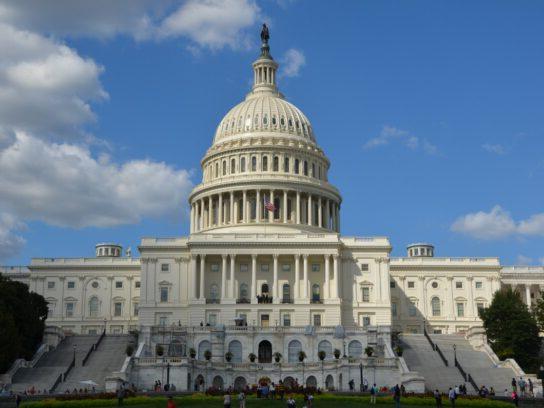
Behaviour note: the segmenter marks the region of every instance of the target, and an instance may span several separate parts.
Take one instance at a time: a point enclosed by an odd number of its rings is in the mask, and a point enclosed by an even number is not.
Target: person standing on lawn
[[[245,408],[246,397],[244,392],[242,391],[241,391],[238,396],[239,406],[239,408]]]
[[[376,384],[374,383],[370,390],[370,404],[376,404],[376,397],[378,390]]]
[[[176,408],[176,405],[174,401],[172,396],[169,396],[168,399],[167,404],[167,408]]]
[[[399,386],[400,385],[396,384],[393,390],[393,398],[395,402],[395,408],[400,408],[401,395],[401,391]]]
[[[224,408],[231,408],[231,397],[229,393],[227,391],[224,396],[224,403],[223,401]]]
[[[448,396],[449,399],[452,407],[453,408],[455,407],[455,401],[457,397],[455,391],[455,390],[450,387],[449,389]]]
[[[442,397],[438,389],[435,389],[434,394],[433,393],[435,400],[436,404],[436,408],[442,408]]]

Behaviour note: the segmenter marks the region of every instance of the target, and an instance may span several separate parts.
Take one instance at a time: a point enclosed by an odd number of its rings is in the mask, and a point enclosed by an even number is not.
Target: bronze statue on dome
[[[263,44],[268,44],[268,41],[270,37],[269,32],[269,30],[266,24],[264,23],[263,23],[261,32],[260,36]]]

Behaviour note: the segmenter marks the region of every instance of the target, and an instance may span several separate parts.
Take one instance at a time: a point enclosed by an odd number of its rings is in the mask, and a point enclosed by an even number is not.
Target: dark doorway
[[[271,363],[272,359],[272,346],[270,342],[266,340],[264,340],[259,343],[258,353],[258,357],[259,363]]]

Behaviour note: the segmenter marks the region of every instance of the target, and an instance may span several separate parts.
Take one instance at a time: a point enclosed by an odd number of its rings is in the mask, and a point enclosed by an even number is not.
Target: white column
[[[469,307],[469,313],[471,317],[475,317],[474,305],[473,286],[473,277],[469,277],[467,278],[469,285],[469,298],[468,303],[469,301],[468,309]]]
[[[304,282],[303,287],[304,299],[306,299],[307,300],[309,295],[308,294],[308,255],[304,253],[303,258],[303,278]]]
[[[190,233],[193,233],[194,231],[195,224],[194,221],[195,208],[194,204],[191,204],[190,217]]]
[[[273,258],[273,302],[275,303],[279,303],[278,300],[279,293],[278,288],[278,255],[274,253]]]
[[[256,221],[258,224],[261,220],[261,204],[260,199],[261,201],[260,194],[260,189],[256,190]]]
[[[286,223],[287,223],[288,219],[288,213],[287,211],[288,207],[287,203],[288,201],[287,190],[284,190],[283,193],[283,222]]]
[[[339,280],[338,267],[338,255],[334,254],[336,255],[333,255],[333,278],[334,280],[332,297],[335,299],[339,298],[338,297]]]
[[[326,299],[330,298],[330,272],[329,268],[330,262],[330,255],[325,253],[324,257],[325,269],[324,267],[325,273],[324,294],[324,298]]]
[[[321,228],[322,228],[322,214],[323,216],[322,209],[322,200],[321,195],[318,200],[318,227]]]
[[[229,298],[234,298],[234,290],[235,270],[235,255],[230,255],[231,267],[230,273],[229,288]]]
[[[243,223],[247,223],[248,222],[247,211],[247,191],[245,190],[243,191],[242,208],[242,221]]]
[[[446,316],[448,316],[451,318],[455,318],[456,316],[455,304],[454,297],[453,277],[447,277],[448,287],[449,296],[448,297],[450,305],[446,314]]]
[[[268,212],[269,218],[269,222],[274,222],[274,211],[270,211]],[[270,190],[270,201],[273,205],[274,201],[274,190]]]
[[[197,298],[197,274],[196,255],[192,254],[191,256],[190,263],[190,278],[191,292],[190,296],[192,300]]]
[[[213,200],[211,195],[208,200],[208,227],[212,227],[213,223]]]
[[[427,312],[427,300],[425,294],[425,280],[424,276],[419,276],[418,278],[419,290],[420,295],[419,296],[419,303],[418,305],[420,310],[423,314],[424,319],[428,319]]]
[[[307,224],[311,226],[312,224],[313,226],[313,212],[312,197],[309,193],[308,195],[307,208]]]
[[[299,224],[300,224],[301,220],[300,211],[301,211],[300,204],[300,191],[297,191],[296,194],[296,212],[295,210],[296,218],[296,223]]]
[[[300,289],[299,291],[300,285],[300,255],[296,254],[295,256],[294,254],[295,264],[295,275],[294,294],[294,298],[296,299],[300,298]]]
[[[256,293],[257,287],[256,275],[257,269],[257,255],[252,255],[252,268],[251,289],[251,303],[256,303],[256,299],[257,291]]]
[[[223,223],[223,194],[221,193],[219,194],[218,205],[218,225],[222,225]]]
[[[227,255],[222,255],[222,260],[221,281],[222,282],[221,289],[221,298],[222,302],[226,297],[227,293],[226,287],[227,283]]]
[[[205,267],[205,255],[200,255],[200,286],[199,299],[203,299],[205,298],[204,293],[204,287]]]
[[[330,229],[330,225],[329,221],[330,217],[330,209],[329,207],[330,203],[329,199],[326,199],[325,202],[325,228]]]
[[[525,284],[526,297],[527,301],[527,305],[530,309],[531,305],[531,291],[530,284]]]
[[[231,190],[230,195],[230,205],[229,210],[230,214],[229,221],[231,225],[234,223],[234,194]]]
[[[200,230],[204,229],[205,221],[204,201],[203,199],[202,199],[201,198],[199,206],[200,208],[200,215],[201,213],[200,220]]]
[[[340,210],[340,204],[338,203],[336,207],[336,211],[337,225],[337,232],[340,232],[341,225],[340,220],[340,216],[339,212]]]

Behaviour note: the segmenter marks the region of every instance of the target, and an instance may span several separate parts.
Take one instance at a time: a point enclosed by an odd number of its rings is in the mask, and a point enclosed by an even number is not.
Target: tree
[[[539,353],[541,342],[539,335],[539,330],[535,319],[521,299],[519,293],[509,288],[495,293],[492,302],[489,307],[480,311],[480,318],[482,319],[490,346],[501,359],[513,357],[526,372],[537,372],[540,365]]]
[[[533,315],[538,325],[540,331],[544,333],[544,292],[541,292],[541,297],[536,302],[533,306]]]
[[[0,372],[7,371],[15,359],[22,358],[30,360],[42,341],[48,310],[46,301],[42,296],[29,291],[28,285],[12,280],[0,275],[0,328]]]

